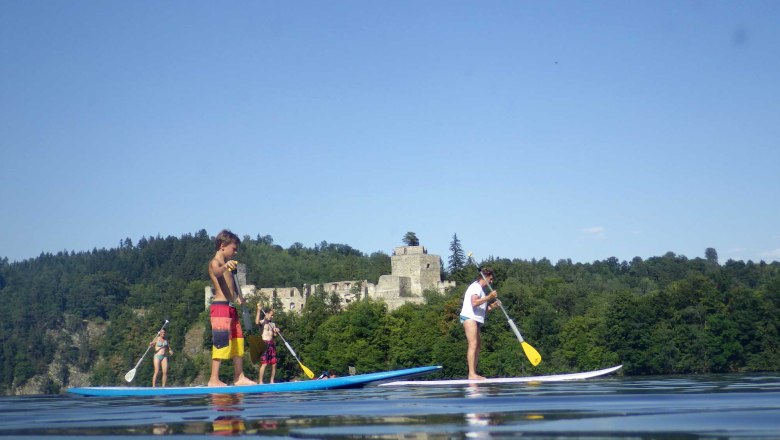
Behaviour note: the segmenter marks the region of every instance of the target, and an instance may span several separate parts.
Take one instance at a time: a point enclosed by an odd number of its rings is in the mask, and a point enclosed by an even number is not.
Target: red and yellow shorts
[[[227,302],[223,301],[220,301],[211,303],[210,310],[210,319],[212,330],[212,359],[225,360],[238,356],[241,357],[244,355],[244,339],[242,330],[236,309]]]

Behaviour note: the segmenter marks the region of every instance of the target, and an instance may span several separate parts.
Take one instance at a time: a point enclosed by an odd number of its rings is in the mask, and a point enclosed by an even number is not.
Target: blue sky
[[[280,246],[343,243],[367,253],[392,251],[407,231],[414,231],[429,251],[447,258],[453,234],[478,257],[570,259],[581,262],[654,257],[668,252],[700,258],[708,246],[717,249],[720,259],[780,261],[780,1],[312,1],[300,2],[110,1],[4,1],[0,5],[0,256],[15,262],[47,252],[116,247],[121,239],[187,234],[203,229],[213,235],[226,226],[241,236],[271,235]]]

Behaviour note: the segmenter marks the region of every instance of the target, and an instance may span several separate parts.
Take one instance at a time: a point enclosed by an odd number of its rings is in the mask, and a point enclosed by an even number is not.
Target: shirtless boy
[[[213,284],[215,293],[210,308],[210,315],[213,342],[211,375],[208,384],[210,386],[226,386],[219,378],[219,370],[222,361],[232,357],[234,366],[234,376],[233,381],[235,385],[249,385],[256,384],[243,374],[244,337],[236,309],[232,303],[237,300],[243,305],[244,301],[242,296],[238,295],[233,278],[228,272],[234,270],[238,263],[232,259],[237,253],[240,240],[236,235],[228,230],[223,230],[216,236],[215,243],[216,253],[209,263],[208,269],[210,278]]]

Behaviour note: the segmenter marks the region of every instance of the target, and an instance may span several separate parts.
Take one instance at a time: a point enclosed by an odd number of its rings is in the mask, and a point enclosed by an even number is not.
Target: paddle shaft
[[[524,339],[517,328],[514,322],[508,315],[500,300],[499,299],[498,304],[506,318],[512,330],[520,342],[523,343]],[[478,270],[483,279],[486,282],[491,294],[494,290],[491,284],[487,279],[481,269],[478,266]]]
[[[236,291],[236,294],[242,309],[242,316],[244,323],[244,330],[248,331],[252,329],[252,324],[251,317],[245,303],[240,283],[238,281],[237,268],[230,271],[233,277],[234,287]]]

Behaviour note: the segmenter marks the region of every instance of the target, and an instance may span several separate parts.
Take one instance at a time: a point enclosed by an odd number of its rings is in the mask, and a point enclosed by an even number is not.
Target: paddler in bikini
[[[158,334],[152,342],[150,342],[150,346],[155,346],[155,351],[153,359],[154,371],[152,382],[152,387],[156,387],[158,374],[162,371],[162,387],[166,387],[168,367],[168,357],[174,353],[170,346],[165,329],[161,329]]]
[[[219,370],[222,361],[232,358],[234,366],[234,385],[252,385],[256,383],[245,376],[243,372],[244,338],[241,326],[236,309],[232,303],[237,300],[242,304],[245,302],[243,297],[237,294],[237,287],[232,276],[225,276],[226,273],[236,269],[238,262],[232,259],[237,253],[240,242],[238,236],[228,230],[223,230],[217,236],[215,240],[216,253],[209,263],[208,269],[210,278],[214,287],[214,297],[210,307],[210,317],[213,341],[211,373],[208,386],[227,386],[219,378]]]

